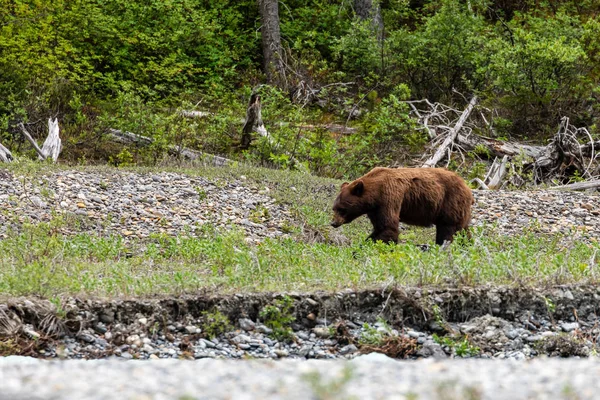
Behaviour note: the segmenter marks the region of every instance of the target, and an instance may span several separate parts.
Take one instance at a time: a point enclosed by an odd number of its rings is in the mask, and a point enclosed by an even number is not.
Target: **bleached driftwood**
[[[454,127],[450,129],[445,139],[442,144],[438,147],[435,153],[427,160],[425,162],[422,167],[426,168],[429,167],[435,167],[439,161],[443,158],[445,154],[449,151],[450,147],[455,141],[459,133],[470,114],[477,102],[477,96],[473,96],[468,105],[463,112],[461,116]]]
[[[584,190],[591,189],[600,188],[600,179],[595,179],[597,180],[592,180],[584,182],[580,182],[571,184],[564,185],[551,187],[548,189],[553,190]]]
[[[232,161],[226,158],[209,154],[199,151],[175,145],[173,145],[168,147],[168,153],[174,156],[179,156],[192,161],[202,160],[211,162],[214,166],[222,166],[227,165]],[[144,146],[148,146],[154,142],[152,138],[125,131],[110,129],[107,136],[111,141],[123,144],[132,145],[132,144]]]
[[[489,188],[500,185],[508,167],[516,173],[511,176],[512,183],[518,186],[525,183],[521,172],[530,173],[534,184],[553,181],[558,178],[564,182],[575,174],[587,179],[596,178],[600,173],[600,166],[598,162],[600,151],[600,141],[594,141],[587,128],[577,128],[571,125],[567,117],[562,117],[557,133],[547,145],[531,145],[499,140],[475,134],[474,132],[488,130],[494,132],[493,120],[488,117],[494,115],[494,111],[481,106],[477,108],[478,112],[471,112],[471,106],[462,111],[439,103],[433,103],[427,100],[417,100],[405,102],[412,108],[412,113],[432,139],[431,148],[437,149],[435,154],[426,161],[424,167],[436,165],[447,153],[449,159],[453,151],[458,151],[464,160],[464,152],[474,150],[485,157],[507,158],[506,162],[494,165],[490,171],[491,175],[482,180],[478,179],[474,180],[481,188]],[[521,156],[526,157],[516,163],[512,161]]]
[[[26,140],[29,141],[36,151],[40,160],[44,160],[51,157],[54,162],[56,162],[62,149],[62,142],[59,136],[58,120],[56,119],[49,118],[48,123],[49,133],[41,149],[37,143],[26,129],[23,123],[19,123],[18,126]]]
[[[58,121],[56,117],[53,121],[51,117],[48,120],[49,133],[42,147],[41,151],[43,155],[42,159],[47,159],[45,158],[51,157],[54,162],[56,162],[62,149],[62,142],[59,136],[59,130]]]
[[[480,188],[486,190],[491,190],[500,188],[503,179],[506,174],[506,168],[508,160],[508,156],[505,155],[500,162],[496,157],[493,163],[483,180],[476,178],[471,181],[477,183]]]
[[[1,144],[0,145],[0,161],[7,163],[11,162],[15,159],[14,158],[11,152],[5,147]]]
[[[211,112],[205,111],[185,110],[183,110],[179,112],[182,116],[190,118],[202,118],[207,117],[213,115]]]

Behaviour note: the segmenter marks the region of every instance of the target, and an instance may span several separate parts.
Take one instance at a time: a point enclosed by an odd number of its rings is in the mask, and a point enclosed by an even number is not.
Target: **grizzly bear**
[[[436,226],[436,244],[441,245],[446,241],[452,242],[455,233],[468,227],[471,216],[471,207],[474,202],[473,194],[462,178],[450,171],[438,168],[388,168],[376,167],[365,175],[350,183],[343,183],[333,206],[334,217],[331,225],[335,228],[351,222],[360,216],[366,214],[373,225],[373,231],[369,237],[372,241],[398,242],[399,222],[423,227]]]

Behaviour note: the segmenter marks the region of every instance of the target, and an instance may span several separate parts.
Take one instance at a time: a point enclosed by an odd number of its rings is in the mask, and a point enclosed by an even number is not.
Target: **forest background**
[[[339,178],[354,178],[376,165],[409,165],[422,153],[430,140],[427,131],[418,125],[407,101],[425,99],[462,110],[475,95],[481,108],[490,111],[476,134],[497,139],[545,144],[555,133],[562,117],[568,117],[573,125],[586,127],[596,141],[599,137],[597,118],[600,111],[600,5],[597,0],[474,0],[470,1],[384,0],[288,0],[279,2],[270,0],[32,0],[28,1],[0,0],[0,142],[17,154],[35,154],[20,133],[20,122],[38,139],[46,137],[48,117],[58,118],[64,148],[60,160],[73,163],[109,163],[120,166],[171,162],[167,150],[175,145],[267,166],[309,170],[318,175]],[[262,115],[269,137],[257,135],[250,144],[242,143],[242,127],[252,93],[260,95]],[[447,165],[472,177],[484,174],[490,154],[470,152],[466,161],[458,157],[448,160]],[[153,144],[144,147],[115,145],[107,134],[115,129],[150,137]],[[202,111],[193,118],[183,111]]]

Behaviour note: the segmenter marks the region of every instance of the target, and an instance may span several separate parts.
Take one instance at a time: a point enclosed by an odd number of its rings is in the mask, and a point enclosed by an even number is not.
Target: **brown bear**
[[[436,244],[441,245],[446,241],[452,241],[455,233],[468,227],[471,216],[471,207],[474,202],[472,191],[456,173],[441,168],[388,168],[376,167],[365,175],[350,183],[343,183],[333,206],[334,218],[331,224],[335,228],[351,222],[360,216],[366,214],[373,225],[373,231],[368,239],[397,243],[399,232],[399,222],[423,227],[436,226]]]

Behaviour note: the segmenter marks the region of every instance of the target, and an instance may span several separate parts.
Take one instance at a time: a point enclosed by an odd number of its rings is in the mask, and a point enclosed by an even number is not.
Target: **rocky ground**
[[[126,237],[144,238],[155,232],[173,235],[192,232],[208,222],[222,229],[241,228],[250,242],[257,242],[266,237],[285,237],[293,220],[288,207],[275,202],[268,187],[251,183],[243,176],[231,181],[213,180],[201,177],[191,177],[175,173],[154,173],[146,174],[112,170],[108,171],[64,171],[37,178],[24,178],[4,172],[0,178],[0,239],[7,229],[25,220],[46,221],[57,215],[71,215],[89,218],[88,230],[94,230],[101,234],[120,234]],[[600,203],[598,195],[576,192],[539,190],[535,191],[474,191],[476,202],[473,211],[473,225],[477,226],[486,223],[495,223],[502,234],[512,234],[526,230],[550,234],[569,233],[575,237],[596,240],[600,237]],[[333,201],[338,188],[333,186],[329,189]],[[13,216],[19,216],[16,222]]]
[[[235,359],[351,359],[363,353],[381,352],[396,358],[413,359],[433,357],[439,359],[468,357],[523,360],[542,355],[586,357],[597,353],[597,343],[600,336],[600,318],[596,309],[600,288],[588,286],[541,289],[507,288],[447,289],[414,288],[313,294],[241,294],[229,296],[200,295],[150,300],[94,300],[68,299],[59,314],[51,302],[42,300],[14,299],[0,305],[0,337],[15,337],[17,341],[0,343],[0,354],[19,348],[19,353],[45,358],[92,359],[100,358],[145,359],[181,358],[186,359],[218,358]],[[265,326],[260,312],[268,306],[278,305],[285,298],[290,300],[289,322],[281,325],[289,328],[283,333]]]

